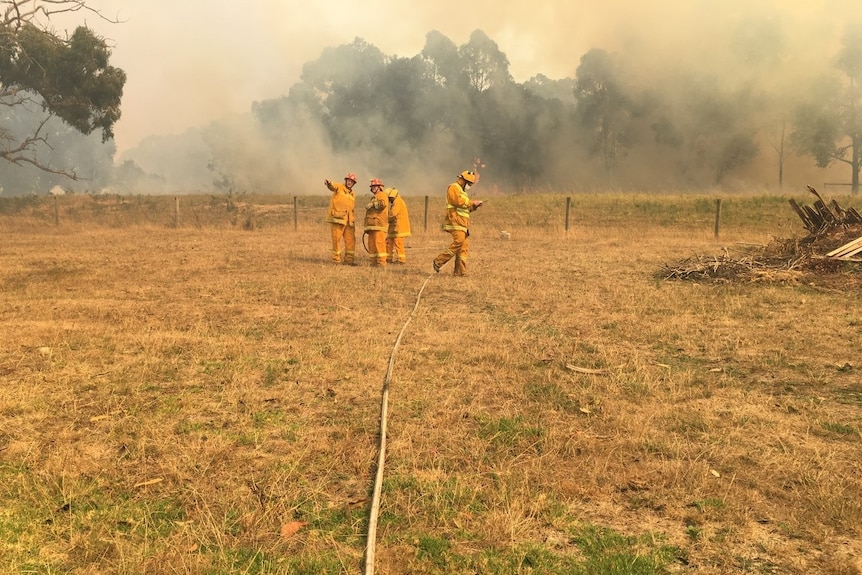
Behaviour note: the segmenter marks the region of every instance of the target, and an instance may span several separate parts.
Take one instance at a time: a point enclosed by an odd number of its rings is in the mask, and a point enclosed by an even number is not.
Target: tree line
[[[388,56],[364,39],[324,50],[318,59],[305,64],[299,81],[282,97],[253,103],[251,113],[256,134],[262,134],[262,144],[251,153],[245,138],[225,138],[224,126],[213,125],[199,133],[204,146],[213,152],[214,164],[239,188],[261,189],[273,178],[301,179],[321,156],[339,158],[353,166],[372,166],[377,176],[397,180],[450,176],[451,170],[479,157],[496,184],[506,191],[591,187],[707,189],[738,179],[760,187],[765,180],[781,189],[787,163],[821,167],[846,163],[847,182],[858,191],[862,122],[854,110],[862,109],[862,29],[847,29],[835,58],[814,73],[787,74],[793,63],[783,52],[780,29],[774,23],[754,21],[740,26],[727,50],[734,72],[730,80],[707,66],[646,68],[632,55],[595,48],[581,56],[574,77],[554,80],[540,73],[520,84],[512,78],[508,56],[481,30],[475,30],[460,47],[437,30],[427,33],[422,51],[411,57]]]
[[[429,33],[421,53],[409,58],[388,57],[362,39],[325,51],[319,59],[305,66],[300,80],[285,97],[254,104],[253,114],[275,149],[289,150],[301,145],[308,132],[296,126],[321,126],[326,143],[335,151],[375,160],[383,173],[399,174],[409,167],[461,165],[474,155],[489,165],[497,181],[507,182],[510,189],[531,189],[571,185],[710,188],[736,177],[757,179],[783,185],[785,164],[791,160],[824,168],[834,163],[846,164],[852,191],[858,191],[862,128],[860,85],[862,81],[862,30],[847,30],[835,59],[813,75],[788,75],[777,28],[761,21],[749,34],[739,33],[728,51],[735,70],[731,82],[708,68],[646,69],[632,54],[593,49],[582,55],[574,77],[554,81],[540,74],[521,84],[512,80],[508,59],[495,42],[480,30],[473,31],[467,43],[458,46],[436,30]]]
[[[814,73],[794,71],[780,26],[769,19],[742,22],[720,49],[733,70],[732,76],[721,74],[704,61],[697,65],[646,66],[636,48],[613,52],[596,47],[581,56],[573,77],[555,80],[539,74],[520,84],[513,79],[507,55],[479,28],[460,46],[438,31],[428,32],[421,52],[411,57],[388,56],[364,39],[324,50],[319,58],[304,65],[299,81],[282,97],[252,103],[248,115],[238,120],[220,120],[178,136],[156,136],[145,141],[117,164],[110,131],[117,120],[125,73],[110,66],[104,42],[84,29],[62,42],[24,21],[0,26],[0,102],[7,104],[0,135],[5,146],[0,157],[19,166],[0,170],[0,185],[9,190],[33,191],[33,181],[46,185],[84,174],[87,190],[113,186],[120,191],[154,192],[172,185],[187,190],[278,191],[281,182],[307,179],[309,170],[345,165],[373,169],[376,176],[397,181],[453,172],[480,160],[497,186],[506,191],[591,187],[708,189],[731,181],[772,182],[780,189],[788,163],[816,166],[844,165],[853,191],[858,191],[862,134],[862,29],[847,27],[834,57]]]

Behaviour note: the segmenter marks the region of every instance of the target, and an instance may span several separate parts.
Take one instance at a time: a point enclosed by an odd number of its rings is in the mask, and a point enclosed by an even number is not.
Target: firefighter
[[[344,264],[355,266],[355,194],[352,188],[357,180],[355,174],[351,172],[344,177],[344,184],[334,183],[327,178],[324,183],[332,193],[326,220],[330,224],[332,247],[332,261],[337,264],[342,263],[342,252],[341,245],[343,240],[344,248]]]
[[[375,178],[370,181],[370,190],[372,194],[372,200],[365,206],[366,210],[364,225],[364,233],[368,235],[368,244],[367,249],[371,265],[385,267],[387,262],[386,239],[388,228],[388,211],[389,202],[382,183],[379,179]]]
[[[453,272],[455,276],[464,276],[467,271],[468,247],[470,213],[479,208],[483,202],[476,200],[470,200],[466,191],[478,181],[478,174],[471,171],[465,171],[457,176],[457,180],[448,186],[447,193],[447,205],[445,218],[442,229],[452,235],[452,243],[432,261],[434,271],[438,273],[443,265],[453,258],[455,259]]]
[[[388,231],[386,242],[387,252],[389,255],[389,262],[396,264],[406,264],[406,256],[404,242],[404,238],[411,235],[410,225],[408,212],[406,204],[396,188],[389,188],[387,192],[389,204]]]

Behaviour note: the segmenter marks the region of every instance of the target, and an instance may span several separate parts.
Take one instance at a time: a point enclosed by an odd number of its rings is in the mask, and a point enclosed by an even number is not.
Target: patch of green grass
[[[822,422],[821,425],[825,430],[841,435],[847,436],[851,436],[860,435],[857,429],[851,426],[835,422]]]
[[[524,392],[529,401],[540,405],[547,408],[548,407],[569,413],[574,413],[578,411],[578,405],[568,394],[565,390],[555,383],[547,383],[531,382],[524,385]]]
[[[651,391],[649,387],[643,380],[638,378],[633,374],[622,374],[617,379],[617,383],[623,392],[622,396],[629,400],[637,401],[641,401],[651,396]]]
[[[337,555],[330,553],[326,553],[321,555],[307,555],[296,557],[291,557],[284,562],[278,573],[284,573],[294,575],[338,575],[344,573],[344,565]]]
[[[285,421],[286,417],[285,413],[280,410],[276,409],[274,410],[267,410],[257,411],[252,414],[252,424],[257,429],[261,429],[268,426],[280,426]]]
[[[201,362],[201,366],[204,373],[209,375],[218,373],[224,371],[227,367],[226,362],[222,360],[205,360]]]
[[[492,466],[494,461],[503,461],[524,454],[536,454],[542,452],[545,439],[545,432],[543,428],[528,422],[521,416],[492,419],[485,417],[480,418],[480,424],[477,433],[487,446],[484,455],[484,461]]]
[[[14,470],[7,466],[0,468],[0,483],[4,486],[0,493],[0,561],[8,571],[17,573],[32,572],[44,573],[67,572],[69,557],[86,562],[96,569],[116,553],[118,537],[126,544],[157,548],[174,534],[179,522],[186,521],[186,512],[181,502],[169,498],[133,496],[126,492],[116,492],[97,481],[83,478],[53,477],[39,478],[23,473],[14,478],[8,474]]]
[[[573,557],[556,553],[534,544],[530,543],[503,550],[487,549],[478,553],[470,553],[458,552],[450,541],[438,536],[422,535],[417,538],[415,572],[433,575],[454,575],[458,574],[509,575],[515,573],[528,573],[532,575],[575,574],[587,574]]]
[[[455,476],[442,477],[438,480],[421,480],[411,475],[395,474],[384,479],[383,492],[397,494],[399,498],[408,502],[409,518],[403,514],[390,512],[387,507],[383,508],[379,520],[381,525],[402,528],[412,522],[428,521],[437,524],[450,524],[461,513],[480,514],[487,510],[487,506],[479,497],[481,487],[469,485]],[[397,538],[404,538],[400,533]]]
[[[265,366],[264,375],[262,383],[263,383],[264,387],[270,387],[274,385],[279,381],[279,377],[283,372],[284,370],[278,366],[270,362]]]
[[[258,549],[241,547],[233,549],[213,549],[209,554],[211,558],[211,566],[203,572],[209,575],[221,575],[227,573],[241,573],[247,575],[287,574],[294,575],[334,575],[343,573],[343,564],[337,556],[331,553],[316,555],[301,554],[288,557],[281,557],[266,553]]]
[[[662,458],[673,459],[678,456],[676,450],[665,442],[657,439],[648,438],[642,442],[640,448],[645,454]]]
[[[451,546],[450,542],[443,538],[423,535],[418,538],[417,552],[417,556],[420,561],[424,561],[438,567],[446,567]]]
[[[575,343],[573,356],[584,355],[596,355],[600,353],[599,348],[595,345],[587,341],[579,340],[575,342]],[[611,329],[615,329],[617,327],[612,325]]]
[[[668,430],[686,437],[694,437],[709,431],[709,425],[700,414],[692,413],[687,414],[679,413],[669,423]]]
[[[580,566],[576,560],[570,556],[552,552],[546,548],[533,544],[524,544],[501,554],[486,553],[482,559],[482,563],[486,564],[489,572],[501,575],[508,573],[529,573],[534,575],[570,573],[579,573]]]
[[[691,503],[691,506],[695,507],[699,512],[704,513],[710,509],[714,509],[718,510],[723,508],[726,504],[721,499],[713,498],[707,498],[703,499],[697,500]]]
[[[836,400],[838,403],[848,405],[858,405],[862,406],[862,386],[857,386],[846,389],[837,389],[834,391]]]
[[[184,417],[175,424],[173,428],[174,433],[178,435],[187,435],[202,432],[212,427],[211,423],[199,421],[190,421],[188,418]]]
[[[308,530],[315,530],[322,533],[326,533],[335,541],[349,545],[357,545],[367,531],[368,518],[366,509],[363,505],[355,508],[344,506],[337,506],[331,507],[327,504],[316,501],[308,500],[299,503],[294,506],[294,516],[308,523]]]
[[[750,573],[760,573],[769,574],[780,573],[780,571],[775,563],[759,556],[750,557],[740,556],[733,557],[733,564],[738,568],[740,572]]]
[[[455,543],[444,537],[424,534],[414,539],[416,550],[416,563],[413,567],[413,572],[437,575],[475,574],[492,575],[509,575],[515,573],[538,575],[658,575],[666,572],[666,567],[674,561],[682,559],[683,555],[680,549],[660,543],[662,539],[650,533],[640,536],[625,536],[608,529],[587,527],[577,530],[573,535],[571,541],[581,553],[576,555],[569,550],[557,551],[529,542],[517,545],[507,549],[488,549],[475,553],[467,553],[459,550]]]
[[[185,509],[180,502],[167,499],[146,500],[139,502],[129,499],[125,510],[133,516],[138,515],[136,532],[140,537],[159,538],[166,538],[175,531],[178,522],[187,520]]]
[[[237,446],[259,448],[262,436],[258,430],[247,431],[226,432],[225,436],[235,443]]]
[[[577,530],[572,537],[572,542],[578,546],[586,558],[575,573],[583,573],[587,575],[650,575],[663,573],[667,565],[681,557],[681,550],[675,547],[661,544],[661,537],[650,534],[638,536],[626,536],[609,529],[591,526]]]
[[[686,526],[686,534],[692,541],[696,541],[700,538],[701,530],[697,525],[690,525]]]
[[[479,435],[493,446],[508,448],[520,446],[525,443],[532,444],[539,442],[544,435],[543,430],[539,427],[528,425],[520,415],[512,418],[487,419],[481,422]]]

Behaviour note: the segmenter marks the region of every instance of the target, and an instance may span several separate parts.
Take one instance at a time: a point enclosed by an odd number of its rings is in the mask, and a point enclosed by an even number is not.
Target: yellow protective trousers
[[[455,258],[453,274],[456,276],[462,276],[466,274],[467,270],[468,246],[469,242],[466,230],[451,229],[447,230],[452,236],[452,243],[433,260],[438,268],[444,266],[450,259]]]
[[[331,223],[332,257],[333,262],[338,263],[342,263],[342,240],[344,244],[344,263],[353,264],[355,257],[355,245],[356,241],[355,234],[355,226],[342,224]]]
[[[368,245],[369,259],[372,266],[385,266],[387,262],[386,232],[382,230],[369,230],[365,232],[368,237]]]
[[[406,263],[405,241],[403,237],[397,236],[399,237],[387,237],[386,242],[386,246],[389,257],[389,261],[393,263],[397,262]]]

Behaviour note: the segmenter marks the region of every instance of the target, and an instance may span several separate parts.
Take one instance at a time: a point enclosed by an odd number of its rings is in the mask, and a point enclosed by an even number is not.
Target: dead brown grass
[[[399,350],[390,394],[389,449],[378,540],[378,573],[416,573],[416,540],[425,533],[445,538],[464,556],[533,542],[557,553],[578,553],[570,541],[572,525],[595,524],[629,534],[653,533],[683,550],[672,572],[860,573],[862,508],[862,398],[857,351],[862,347],[860,295],[814,273],[791,282],[752,282],[711,285],[655,280],[656,270],[691,253],[717,252],[735,242],[761,242],[772,230],[750,224],[714,240],[710,225],[579,219],[567,235],[550,200],[534,197],[536,213],[525,217],[522,198],[497,198],[475,216],[469,278],[435,275]],[[115,227],[79,220],[55,227],[39,215],[3,217],[0,294],[0,455],[1,563],[16,572],[33,565],[74,573],[229,573],[241,554],[259,554],[273,561],[248,572],[287,572],[291,557],[327,557],[347,573],[359,570],[376,453],[380,391],[390,351],[446,234],[414,224],[406,269],[347,268],[328,264],[327,231],[312,205],[296,232],[287,214],[276,224],[258,213],[250,231],[239,220],[171,227],[170,221]],[[296,536],[282,538],[279,526],[296,520],[308,523]],[[580,374],[566,365],[607,369],[604,375]],[[10,517],[30,513],[23,529]],[[411,205],[416,223],[421,213],[419,198]]]

